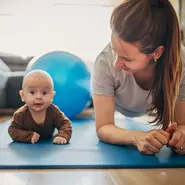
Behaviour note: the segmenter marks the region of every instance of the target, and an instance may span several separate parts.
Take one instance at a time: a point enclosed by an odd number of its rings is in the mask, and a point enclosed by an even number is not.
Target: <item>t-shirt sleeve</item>
[[[53,113],[54,125],[58,130],[58,133],[53,137],[61,136],[59,137],[64,137],[67,141],[68,143],[72,136],[72,126],[71,122],[67,116],[61,111],[60,110],[57,106],[53,106],[53,111],[52,109]]]
[[[25,130],[25,129],[23,125],[24,125],[23,113],[19,112],[15,112],[17,113],[14,113],[12,122],[11,123],[11,124],[8,129],[8,132],[10,136],[14,141],[21,142],[31,142],[31,139],[34,133],[33,131]]]
[[[92,75],[91,80],[91,85],[93,94],[103,95],[108,96],[114,96],[114,80],[113,76],[111,72],[110,65],[107,60],[107,56],[106,58],[105,55],[102,51],[96,59],[93,65]]]
[[[183,45],[182,47],[182,60],[183,66],[182,79],[180,85],[179,94],[178,95],[178,99],[183,100],[185,100],[185,48]]]

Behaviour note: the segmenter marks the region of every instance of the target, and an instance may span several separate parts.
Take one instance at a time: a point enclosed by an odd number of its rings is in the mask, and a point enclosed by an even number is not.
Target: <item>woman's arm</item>
[[[175,120],[177,123],[177,128],[180,129],[185,135],[185,100],[177,100],[175,108]]]
[[[127,130],[120,128],[115,125],[114,116],[115,107],[114,104],[114,97],[109,96],[95,95],[94,94],[93,98],[96,120],[96,129],[98,138],[102,141],[107,143],[121,145],[131,145],[136,146],[141,153],[148,154],[153,154],[159,152],[160,150],[163,146],[164,145],[168,143],[170,134],[162,130],[154,130],[146,132],[137,131],[133,130]]]
[[[171,124],[169,128],[166,130],[171,134],[171,138],[168,144],[170,146],[178,153],[181,154],[185,154],[185,100],[177,100],[175,108],[175,122]],[[169,131],[170,129],[170,133]]]
[[[94,110],[95,108],[96,123],[96,129],[98,138],[102,141],[105,142],[113,144],[124,145],[136,145],[136,139],[135,137],[142,134],[142,132],[140,132],[132,130],[125,130],[116,126],[115,123],[114,118],[115,106],[114,97],[111,96],[95,95],[93,96]]]

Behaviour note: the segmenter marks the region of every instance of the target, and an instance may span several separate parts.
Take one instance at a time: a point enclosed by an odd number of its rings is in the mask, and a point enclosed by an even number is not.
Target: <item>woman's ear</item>
[[[164,51],[164,46],[160,46],[156,48],[152,55],[154,60],[158,60],[162,55]]]
[[[24,94],[22,90],[20,90],[19,93],[22,101],[24,102],[25,101],[24,98]]]

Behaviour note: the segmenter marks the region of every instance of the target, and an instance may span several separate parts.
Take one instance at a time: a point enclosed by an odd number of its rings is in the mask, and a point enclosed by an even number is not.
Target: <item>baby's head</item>
[[[47,73],[41,70],[34,70],[25,75],[22,85],[22,90],[20,91],[20,95],[23,102],[25,102],[30,110],[36,112],[40,112],[45,110],[49,107],[52,102],[53,98],[55,94],[53,85],[53,81],[50,75]]]

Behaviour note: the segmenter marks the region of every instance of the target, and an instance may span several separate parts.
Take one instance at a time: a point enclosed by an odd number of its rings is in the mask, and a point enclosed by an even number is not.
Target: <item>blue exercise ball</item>
[[[53,51],[32,59],[29,63],[26,69],[27,72],[37,69],[43,70],[49,73],[53,79],[54,85],[54,90],[57,92],[52,102],[59,107],[69,118],[74,118],[80,113],[89,105],[91,101],[90,80],[90,73],[85,63],[78,57],[68,52],[60,51]]]

